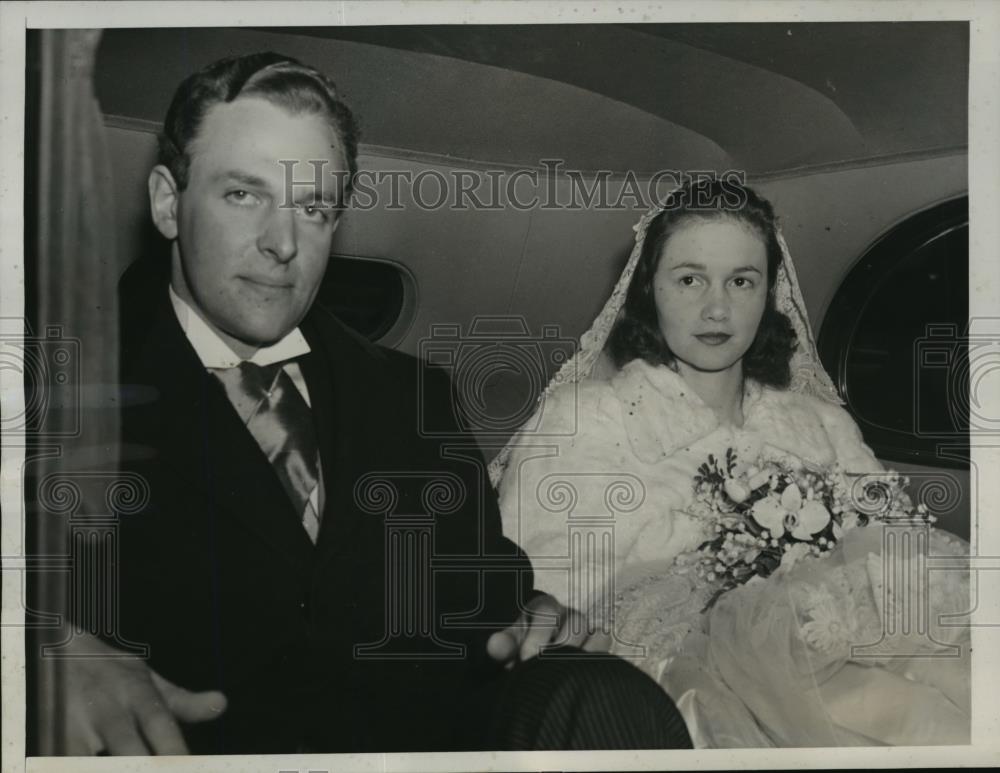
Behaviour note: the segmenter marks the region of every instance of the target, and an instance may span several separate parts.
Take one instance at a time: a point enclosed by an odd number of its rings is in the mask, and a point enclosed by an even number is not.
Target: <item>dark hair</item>
[[[178,88],[169,107],[159,139],[159,162],[169,169],[180,189],[184,190],[189,182],[190,148],[209,109],[218,103],[229,103],[241,96],[259,96],[294,113],[306,112],[323,115],[330,123],[343,143],[348,169],[339,200],[339,207],[344,207],[349,197],[357,169],[357,146],[358,130],[350,109],[339,99],[334,83],[319,71],[292,58],[271,52],[221,59],[185,79]]]
[[[769,202],[733,177],[694,179],[670,194],[663,202],[663,210],[651,220],[621,314],[608,339],[607,350],[618,368],[639,357],[651,365],[672,365],[675,359],[661,332],[654,294],[654,278],[667,240],[684,223],[696,218],[711,220],[731,218],[753,229],[762,239],[766,248],[768,293],[764,312],[754,340],[742,359],[744,376],[773,387],[786,388],[791,380],[790,361],[796,347],[797,337],[789,319],[775,306],[774,289],[782,254],[777,233],[777,219]]]

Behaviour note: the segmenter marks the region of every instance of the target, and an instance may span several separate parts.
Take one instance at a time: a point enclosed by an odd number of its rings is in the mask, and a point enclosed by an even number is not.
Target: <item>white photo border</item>
[[[25,31],[30,28],[168,27],[177,25],[206,27],[413,24],[544,24],[670,22],[970,21],[969,180],[970,208],[970,316],[1000,317],[1000,275],[997,252],[1000,241],[1000,41],[1000,5],[990,1],[809,2],[700,0],[692,2],[403,2],[388,0],[381,2],[38,2],[4,2],[0,8],[0,95],[4,111],[0,129],[0,319],[24,317],[23,186]],[[976,656],[973,683],[973,745],[962,747],[925,747],[808,749],[534,753],[319,755],[177,758],[168,763],[170,771],[388,771],[505,769],[510,770],[706,769],[922,767],[980,765],[1000,760],[1000,704],[993,686],[1000,685],[1000,663],[989,655],[1000,652],[1000,628],[988,623],[971,631]],[[22,573],[16,569],[21,550],[19,523],[8,515],[23,512],[19,479],[7,471],[21,469],[24,449],[4,437],[1,503],[3,513],[2,554],[4,558],[2,650],[3,722],[3,772],[165,770],[164,761],[139,758],[25,758],[25,663],[21,605]],[[973,536],[973,555],[1000,556],[1000,519],[981,518]],[[22,411],[25,399],[18,373],[0,369],[0,404],[6,416]],[[1000,573],[981,572],[980,587],[989,590],[974,619],[1000,621]],[[983,476],[978,493],[978,513],[989,514],[1000,499],[1000,476]],[[1000,469],[1000,447],[973,447],[973,462],[980,470]],[[1000,415],[999,389],[982,409]]]

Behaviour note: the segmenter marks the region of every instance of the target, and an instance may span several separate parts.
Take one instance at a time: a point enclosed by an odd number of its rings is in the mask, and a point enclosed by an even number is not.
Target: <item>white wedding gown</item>
[[[690,568],[692,555],[708,536],[704,522],[685,512],[693,498],[693,475],[710,453],[722,458],[730,447],[743,459],[793,457],[818,467],[838,464],[847,473],[876,473],[882,470],[845,410],[811,396],[749,385],[744,396],[742,428],[720,427],[714,413],[695,396],[675,372],[635,360],[609,381],[585,381],[556,388],[515,442],[499,491],[505,532],[528,552],[536,568],[536,586],[569,605],[588,610],[614,633],[613,652],[627,658],[655,678],[677,702],[697,747],[892,745],[969,743],[969,629],[956,617],[970,609],[967,574],[957,571],[932,572],[898,583],[882,558],[885,529],[872,526],[849,531],[828,558],[807,560],[724,594],[707,613],[702,612],[711,592]],[[966,555],[967,545],[944,532],[918,526],[928,555]],[[915,628],[903,636],[907,600],[926,604]]]

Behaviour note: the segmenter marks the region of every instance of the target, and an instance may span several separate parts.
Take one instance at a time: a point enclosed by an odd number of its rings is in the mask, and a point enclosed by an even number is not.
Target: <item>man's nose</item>
[[[258,249],[280,263],[286,263],[294,258],[297,253],[297,226],[294,208],[286,208],[278,207],[270,215],[258,239]]]

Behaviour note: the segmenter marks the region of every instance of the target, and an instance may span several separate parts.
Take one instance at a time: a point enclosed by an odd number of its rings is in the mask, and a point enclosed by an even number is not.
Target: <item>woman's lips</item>
[[[708,333],[704,334],[699,334],[695,336],[700,342],[712,346],[719,346],[727,342],[733,337],[729,334],[721,333]]]

